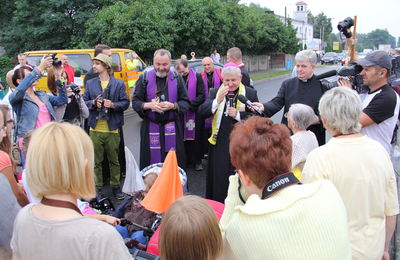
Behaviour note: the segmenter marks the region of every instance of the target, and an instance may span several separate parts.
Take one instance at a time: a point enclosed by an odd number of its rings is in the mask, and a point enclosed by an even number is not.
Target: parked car
[[[331,52],[329,52],[325,54],[321,60],[321,64],[336,64],[338,61],[338,57],[337,53]]]
[[[344,53],[340,53],[336,55],[338,55],[338,63],[339,63],[343,66],[345,64],[346,60],[346,54]]]

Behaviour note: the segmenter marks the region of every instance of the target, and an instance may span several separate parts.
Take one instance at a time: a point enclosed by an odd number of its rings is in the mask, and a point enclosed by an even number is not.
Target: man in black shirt
[[[263,104],[259,103],[253,103],[258,107],[269,117],[273,116],[277,112],[284,108],[284,115],[288,112],[291,105],[297,103],[305,104],[313,108],[314,112],[319,116],[318,107],[319,101],[323,93],[323,89],[319,80],[317,80],[314,74],[314,71],[316,67],[316,55],[314,51],[309,50],[305,50],[297,53],[295,57],[297,77],[295,77],[285,80],[282,84],[276,96],[271,100]],[[307,128],[310,130],[316,135],[319,145],[325,144],[325,130],[322,125],[323,124],[318,123]],[[282,119],[282,123],[287,125],[287,118],[283,115]]]

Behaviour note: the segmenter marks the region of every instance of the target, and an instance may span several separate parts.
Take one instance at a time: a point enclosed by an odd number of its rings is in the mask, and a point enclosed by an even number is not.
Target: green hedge
[[[7,85],[6,78],[6,74],[9,70],[13,68],[13,65],[11,61],[11,58],[5,56],[1,56],[3,57],[0,57],[0,76],[1,80],[4,85],[4,87],[8,87]]]

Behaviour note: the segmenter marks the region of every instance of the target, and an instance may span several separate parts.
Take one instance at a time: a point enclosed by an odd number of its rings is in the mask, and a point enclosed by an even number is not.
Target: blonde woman
[[[94,155],[92,142],[85,132],[77,126],[71,124],[51,122],[47,124],[34,132],[29,147],[26,166],[27,172],[27,181],[33,195],[42,201],[38,204],[30,204],[21,210],[16,218],[11,245],[14,259],[132,259],[132,258],[117,231],[110,225],[98,220],[82,216],[76,204],[78,198],[89,199],[95,197],[95,186],[93,170],[94,164]]]

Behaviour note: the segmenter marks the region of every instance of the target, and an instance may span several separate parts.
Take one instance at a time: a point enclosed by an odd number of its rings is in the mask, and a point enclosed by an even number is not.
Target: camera
[[[109,112],[108,108],[104,106],[104,99],[107,99],[107,89],[106,89],[101,96],[98,97],[95,101],[96,107],[99,100],[101,103],[101,104],[98,108],[97,106],[97,110],[99,113],[96,118],[98,120],[107,120],[109,119],[108,112]]]
[[[353,64],[349,66],[344,66],[339,69],[336,74],[337,75],[341,77],[347,77],[349,78],[353,88],[355,90],[359,93],[363,93],[369,90],[368,89],[363,83],[362,77],[360,74],[363,68],[359,65],[357,64]],[[330,89],[338,86],[338,82],[336,81],[331,81],[333,82],[323,79],[322,78],[321,83],[325,89]]]
[[[74,83],[72,83],[66,86],[66,87],[71,89],[72,91],[75,95],[79,95],[80,94],[80,90],[79,86]]]
[[[352,37],[352,33],[350,29],[354,24],[354,20],[352,18],[348,17],[342,21],[339,22],[337,26],[338,30],[343,33],[346,38],[350,38]]]
[[[45,58],[50,57],[52,58],[52,65],[55,67],[61,67],[62,63],[61,61],[54,57],[58,54],[56,53],[53,54],[45,56]]]

